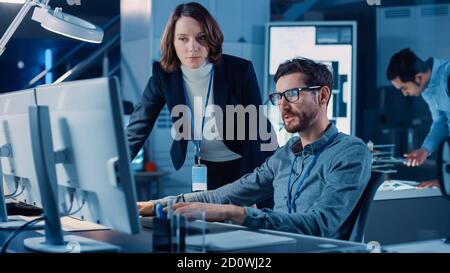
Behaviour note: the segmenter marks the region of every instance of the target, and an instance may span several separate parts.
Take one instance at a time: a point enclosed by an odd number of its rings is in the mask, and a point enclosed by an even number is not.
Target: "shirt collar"
[[[333,137],[338,133],[336,126],[332,123],[331,122],[325,131],[319,139],[303,147],[300,138],[295,142],[291,145],[291,150],[295,155],[299,155],[301,152],[304,156],[308,155],[312,155],[315,154],[322,149],[325,144]]]
[[[428,64],[432,64],[431,75],[425,90],[435,89],[433,88],[436,84],[436,82],[438,79],[439,78],[437,74],[438,74],[438,70],[439,60],[438,60],[434,58],[431,58],[426,61]]]
[[[182,64],[180,67],[182,72],[183,77],[185,80],[194,81],[201,81],[209,79],[210,73],[212,68],[212,64],[207,62],[206,62],[200,67],[195,69],[187,67],[187,66]]]

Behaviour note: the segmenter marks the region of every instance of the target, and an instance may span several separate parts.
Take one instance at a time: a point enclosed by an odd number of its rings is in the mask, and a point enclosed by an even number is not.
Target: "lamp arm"
[[[17,29],[31,8],[36,5],[41,5],[41,3],[37,0],[26,0],[26,1],[13,21],[9,26],[8,28],[0,40],[0,54],[1,56],[4,51],[7,43],[10,39],[13,34]]]

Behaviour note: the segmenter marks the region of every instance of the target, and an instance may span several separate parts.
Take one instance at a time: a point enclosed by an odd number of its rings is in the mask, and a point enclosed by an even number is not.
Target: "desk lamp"
[[[1,38],[0,41],[0,56],[4,51],[7,43],[29,11],[33,7],[35,7],[32,16],[32,20],[39,22],[43,28],[68,37],[91,43],[101,43],[104,35],[103,30],[97,26],[79,18],[62,12],[62,8],[55,8],[53,11],[48,4],[50,0],[26,0],[15,18]]]

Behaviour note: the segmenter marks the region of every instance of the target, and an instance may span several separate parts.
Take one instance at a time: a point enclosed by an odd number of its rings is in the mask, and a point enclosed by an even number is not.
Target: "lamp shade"
[[[56,8],[55,10],[39,7],[35,7],[32,18],[34,20],[40,22],[42,27],[53,32],[72,38],[92,43],[101,43],[103,39],[104,33],[102,29],[97,26],[77,17],[67,14],[62,12],[60,8]]]

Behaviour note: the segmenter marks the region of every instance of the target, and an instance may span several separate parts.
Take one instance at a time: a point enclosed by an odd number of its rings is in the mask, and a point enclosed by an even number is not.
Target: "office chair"
[[[356,242],[364,242],[364,235],[368,217],[373,200],[377,190],[385,180],[385,174],[378,172],[372,172],[371,177],[366,188],[363,193],[354,210],[348,220],[349,221],[354,220],[354,224],[353,228],[350,233],[348,240]]]

